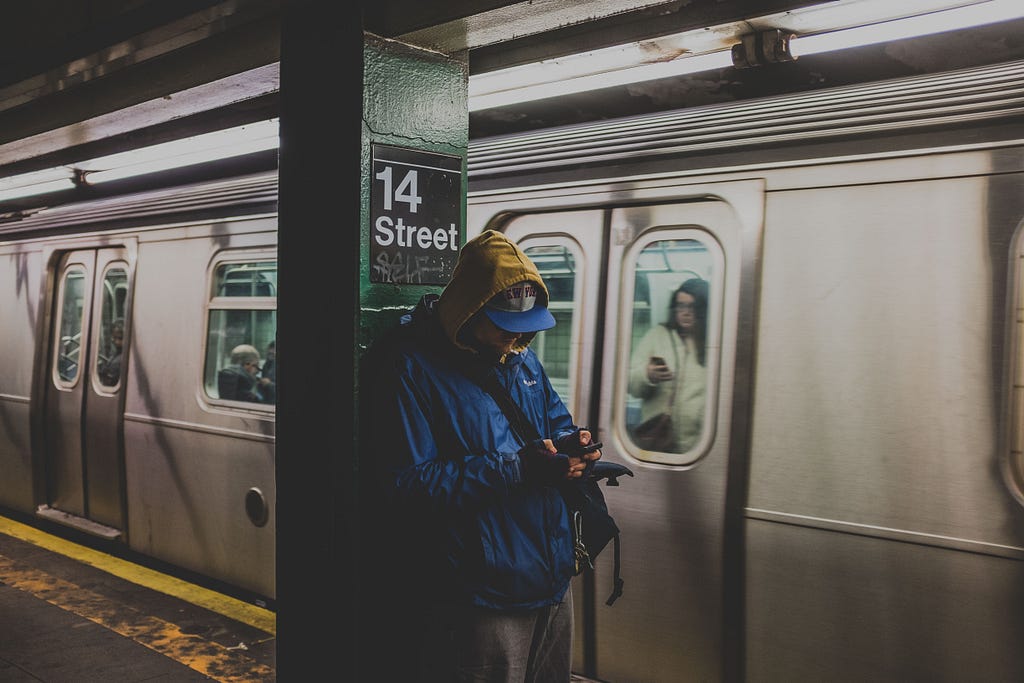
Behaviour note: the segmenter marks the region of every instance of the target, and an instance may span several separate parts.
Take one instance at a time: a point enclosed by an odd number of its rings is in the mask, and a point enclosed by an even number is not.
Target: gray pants
[[[573,611],[571,588],[560,604],[528,611],[497,611],[473,608],[434,610],[427,620],[420,683],[566,683],[570,682],[573,635]]]

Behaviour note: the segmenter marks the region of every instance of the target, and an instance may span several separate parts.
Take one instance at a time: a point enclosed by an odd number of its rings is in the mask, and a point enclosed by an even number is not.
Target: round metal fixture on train
[[[742,69],[767,64],[795,61],[796,57],[791,53],[790,42],[794,36],[777,29],[772,29],[742,36],[741,42],[732,46],[732,61],[735,68]]]
[[[257,488],[253,487],[246,493],[245,502],[246,513],[250,520],[255,526],[260,527],[265,526],[269,519],[269,506],[262,492]]]

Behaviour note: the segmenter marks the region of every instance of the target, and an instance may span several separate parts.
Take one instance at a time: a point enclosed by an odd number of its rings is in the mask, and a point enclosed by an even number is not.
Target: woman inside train
[[[641,339],[632,353],[628,390],[631,395],[641,400],[640,423],[633,433],[635,441],[644,448],[675,453],[687,453],[697,442],[703,428],[706,386],[706,333],[708,298],[708,282],[696,276],[678,286],[670,299],[668,315],[664,323],[653,325]],[[665,438],[657,438],[656,433],[663,428]]]

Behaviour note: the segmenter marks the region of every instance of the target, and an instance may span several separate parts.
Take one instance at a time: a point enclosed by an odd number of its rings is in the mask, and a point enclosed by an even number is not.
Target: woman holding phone
[[[628,390],[632,396],[641,399],[640,422],[644,422],[663,413],[671,414],[674,438],[671,452],[684,453],[695,445],[702,430],[705,408],[706,378],[706,332],[708,289],[707,281],[700,278],[692,278],[683,282],[673,293],[666,321],[653,326],[638,343],[632,354]]]

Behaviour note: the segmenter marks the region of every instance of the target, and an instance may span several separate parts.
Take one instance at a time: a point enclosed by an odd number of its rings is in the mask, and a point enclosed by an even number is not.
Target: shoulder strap
[[[507,417],[513,430],[525,444],[542,438],[537,429],[524,413],[521,408],[511,397],[507,390],[500,382],[496,373],[492,369],[488,368],[482,372],[481,385],[494,399]]]
[[[505,414],[513,430],[525,444],[542,438],[537,429],[527,417],[520,407],[511,397],[507,390],[500,382],[495,372],[488,367],[478,379],[480,384],[494,399]],[[622,594],[624,582],[620,576],[619,532],[613,534],[613,590],[606,602],[610,607]],[[560,492],[572,512],[571,504],[560,486]]]

